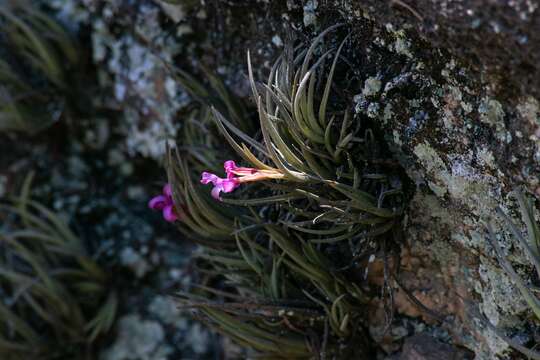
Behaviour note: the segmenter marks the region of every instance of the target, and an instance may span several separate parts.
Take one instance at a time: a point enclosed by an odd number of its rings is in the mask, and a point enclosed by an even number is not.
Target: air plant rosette
[[[8,1],[0,3],[0,25],[3,31],[0,38],[0,131],[22,131],[33,134],[49,126],[60,118],[74,94],[72,80],[69,75],[79,62],[77,49],[69,34],[50,16],[30,1]]]
[[[323,37],[342,26],[338,25],[325,30],[308,46],[288,47],[272,68],[267,83],[255,83],[249,53],[248,60],[249,78],[259,117],[259,131],[246,133],[237,119],[230,120],[218,109],[210,107],[217,133],[203,132],[207,136],[224,136],[234,153],[223,163],[224,175],[220,174],[218,164],[200,159],[218,159],[232,152],[222,146],[202,152],[186,151],[184,143],[168,152],[167,167],[175,206],[182,209],[181,219],[175,222],[183,231],[204,246],[195,260],[199,278],[192,290],[179,294],[179,301],[182,306],[193,309],[196,317],[243,345],[271,358],[308,358],[322,354],[344,358],[367,355],[372,349],[362,322],[366,315],[369,292],[358,272],[358,262],[380,249],[380,243],[396,230],[405,202],[398,176],[382,166],[380,145],[366,120],[353,117],[349,106],[331,90],[347,75],[345,62],[341,60],[351,40],[347,35],[340,43],[327,45]],[[192,139],[206,139],[200,135],[191,137],[190,149],[204,147]],[[208,167],[196,175],[202,163],[211,163]],[[205,117],[204,124],[207,130],[212,126]]]
[[[65,358],[92,359],[96,354],[98,341],[111,329],[117,312],[118,300],[116,292],[110,288],[109,275],[87,252],[80,238],[75,235],[60,217],[39,203],[29,198],[29,180],[20,197],[0,203],[0,290],[2,300],[0,304],[0,357],[10,359]]]
[[[319,49],[322,55],[311,65],[312,56],[325,35],[338,27],[334,26],[319,35],[307,49],[300,49],[295,52],[290,48],[276,63],[272,69],[267,83],[259,86],[255,84],[250,60],[248,55],[248,66],[253,95],[257,102],[262,139],[258,141],[241,132],[214,109],[215,120],[232,147],[242,158],[261,174],[266,171],[275,173],[283,181],[263,182],[272,195],[271,199],[252,197],[245,204],[253,205],[278,204],[296,215],[297,223],[286,221],[292,229],[317,232],[317,228],[327,225],[332,227],[334,237],[326,236],[319,240],[327,243],[340,241],[339,235],[347,237],[382,233],[391,229],[402,210],[402,192],[399,187],[395,187],[387,173],[377,173],[376,160],[371,152],[377,152],[377,146],[372,130],[358,125],[363,119],[355,119],[354,124],[348,107],[335,109],[329,107],[330,93],[337,64],[346,39],[337,47],[327,51]],[[333,50],[334,56],[327,74],[322,65]],[[242,205],[242,200],[230,200],[229,203]],[[236,134],[241,143],[233,139]]]

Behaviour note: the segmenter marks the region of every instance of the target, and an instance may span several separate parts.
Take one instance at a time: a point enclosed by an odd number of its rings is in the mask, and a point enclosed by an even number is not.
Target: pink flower
[[[223,192],[228,193],[233,191],[243,183],[272,179],[281,179],[285,176],[277,169],[265,170],[261,170],[253,168],[241,167],[237,167],[235,161],[229,160],[224,162],[224,167],[226,175],[225,179],[221,178],[214,174],[206,172],[202,172],[201,183],[204,184],[212,183],[214,186],[211,193],[214,198],[221,201],[220,193]]]
[[[206,172],[202,173],[201,183],[204,184],[213,183],[214,187],[211,192],[212,197],[216,199],[221,201],[220,193],[223,192],[228,193],[234,191],[240,184],[237,179],[232,176],[228,175],[227,179],[223,179],[213,174]]]
[[[149,201],[148,205],[150,209],[157,210],[161,210],[163,214],[164,219],[169,222],[173,222],[179,219],[179,217],[176,211],[172,196],[172,189],[170,184],[165,184],[162,194],[154,197]]]
[[[237,167],[235,162],[233,160],[229,160],[224,163],[224,168],[226,172],[228,178],[229,178],[235,175],[241,176],[252,175],[257,173],[258,171],[257,169],[244,167]]]

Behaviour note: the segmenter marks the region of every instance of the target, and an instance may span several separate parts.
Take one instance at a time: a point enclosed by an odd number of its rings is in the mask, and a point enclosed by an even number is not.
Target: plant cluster
[[[182,231],[202,245],[202,252],[197,256],[198,282],[191,291],[179,294],[182,306],[194,309],[195,316],[240,344],[271,358],[350,358],[367,355],[371,349],[364,326],[371,291],[363,282],[363,265],[392,237],[400,220],[405,201],[398,176],[384,166],[388,160],[369,123],[350,114],[350,99],[343,98],[338,86],[348,75],[344,50],[351,40],[347,35],[339,42],[325,41],[325,35],[344,29],[340,24],[326,29],[307,46],[290,44],[274,64],[265,83],[256,83],[248,53],[249,78],[259,120],[254,123],[230,101],[231,97],[213,77],[210,82],[221,101],[215,106],[208,93],[201,102],[201,110],[196,110],[185,121],[178,147],[169,151],[167,165],[177,223]],[[184,76],[184,87],[193,94],[200,85],[195,79]],[[219,160],[224,161],[225,178],[218,177]],[[221,138],[225,138],[233,152],[222,145]],[[213,191],[203,185],[212,183]],[[241,161],[248,166],[236,166]]]
[[[80,238],[76,236],[59,216],[29,197],[30,181],[27,181],[20,196],[0,204],[0,317],[0,358],[5,359],[60,359],[66,358],[93,359],[96,340],[111,329],[117,312],[118,300],[117,294],[109,288],[109,276],[94,259],[89,256]]]
[[[5,0],[0,5],[0,26],[2,30],[0,37],[0,131],[13,130],[34,133],[50,125],[60,118],[67,104],[67,90],[70,86],[68,75],[70,69],[74,68],[79,61],[76,47],[68,34],[54,19],[26,0]]]

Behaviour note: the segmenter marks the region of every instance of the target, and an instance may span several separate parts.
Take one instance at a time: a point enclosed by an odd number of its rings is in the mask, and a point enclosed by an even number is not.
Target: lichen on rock
[[[245,51],[251,49],[255,72],[268,72],[278,50],[286,48],[291,38],[309,39],[330,23],[344,22],[357,47],[346,52],[353,75],[339,98],[354,110],[354,124],[370,124],[385,140],[394,167],[400,167],[411,182],[403,230],[404,238],[397,262],[403,267],[402,285],[427,307],[441,315],[440,321],[415,307],[400,286],[394,285],[398,316],[388,341],[380,324],[369,324],[372,335],[384,344],[387,353],[398,351],[397,343],[417,332],[429,331],[434,338],[470,349],[480,360],[508,354],[508,345],[478,321],[481,312],[492,324],[513,330],[525,342],[533,337],[522,326],[529,313],[524,302],[514,296],[514,284],[498,265],[485,239],[485,222],[492,220],[502,236],[498,239],[512,262],[520,265],[520,274],[533,282],[529,264],[522,251],[512,246],[494,212],[497,205],[512,215],[517,207],[510,194],[513,188],[521,187],[540,198],[540,111],[538,77],[526,78],[522,69],[538,74],[538,65],[528,63],[526,53],[538,43],[538,35],[531,32],[526,24],[539,24],[536,4],[494,4],[484,14],[479,12],[485,2],[419,2],[418,8],[401,1],[314,1],[248,2],[196,2],[196,13],[167,1],[86,1],[55,0],[50,4],[59,11],[58,18],[90,27],[93,61],[99,72],[100,86],[111,94],[106,104],[123,115],[119,124],[97,124],[86,133],[85,144],[103,150],[108,140],[120,136],[122,145],[107,151],[107,166],[120,169],[126,176],[134,173],[130,160],[141,156],[161,161],[167,145],[173,147],[186,113],[194,104],[171,70],[178,64],[200,71],[199,64],[216,71],[241,101],[247,100],[250,86],[245,75]],[[138,315],[128,315],[119,322],[117,340],[105,354],[106,359],[165,358],[171,351],[164,343],[163,325],[181,327],[186,323],[165,297],[156,297],[148,310],[157,320],[144,320]],[[141,280],[153,272],[153,264],[134,243],[120,251],[120,262]],[[194,352],[202,355],[209,333],[198,327],[190,327],[185,337],[194,343]],[[502,64],[481,46],[481,38],[488,33],[503,59],[521,59]],[[508,10],[508,16],[522,33],[505,26],[500,9]],[[466,30],[471,32],[470,49],[458,41]],[[141,244],[146,243],[152,232],[141,226]],[[473,67],[467,50],[480,55]],[[109,222],[121,223],[121,215],[109,216]],[[506,43],[516,51],[502,52]],[[449,50],[437,44],[446,44],[453,39]],[[77,168],[76,161],[69,161],[69,167]],[[377,316],[383,317],[385,312],[378,308]],[[538,51],[531,51],[533,58],[538,58]],[[81,165],[77,172],[88,173]],[[130,355],[129,346],[138,349]],[[493,19],[485,21],[491,10]],[[512,69],[506,74],[500,69]]]
[[[115,130],[126,135],[125,152],[131,156],[140,155],[158,160],[164,156],[166,145],[173,146],[178,124],[176,118],[178,111],[188,104],[187,94],[183,91],[167,66],[178,52],[180,46],[175,37],[167,36],[160,22],[160,7],[149,3],[144,3],[132,10],[137,15],[133,18],[123,13],[121,6],[110,3],[104,5],[100,12],[94,14],[92,38],[94,49],[93,57],[101,72],[102,87],[112,87],[116,104],[123,108],[125,119]],[[112,33],[110,26],[114,23],[125,27],[132,26],[133,32]],[[183,13],[178,13],[173,16],[183,16]]]

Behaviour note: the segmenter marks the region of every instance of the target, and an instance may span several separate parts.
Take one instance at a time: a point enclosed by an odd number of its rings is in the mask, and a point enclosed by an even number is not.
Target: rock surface
[[[399,357],[399,360],[463,360],[467,359],[466,355],[463,352],[456,349],[449,345],[437,341],[433,338],[424,334],[418,334],[407,339],[404,344],[402,353]]]
[[[395,284],[396,310],[403,317],[395,321],[394,341],[427,329],[434,338],[469,348],[479,360],[513,356],[506,344],[478,321],[481,312],[495,325],[513,330],[515,337],[524,343],[533,341],[532,323],[523,326],[530,312],[511,282],[499,266],[485,238],[485,222],[493,220],[504,235],[495,214],[496,205],[517,218],[516,203],[510,195],[512,190],[521,186],[538,199],[540,195],[540,34],[540,10],[534,1],[405,1],[239,1],[235,2],[217,1],[210,6],[205,2],[188,7],[145,1],[110,1],[103,5],[87,0],[80,5],[78,18],[90,24],[95,63],[102,69],[102,86],[112,88],[116,105],[122,109],[125,122],[116,130],[126,138],[119,157],[138,154],[155,159],[162,157],[168,139],[174,137],[182,111],[189,100],[164,63],[171,62],[187,68],[202,64],[217,71],[237,96],[247,98],[248,86],[245,75],[245,50],[254,52],[254,66],[258,74],[264,74],[291,31],[301,38],[309,38],[337,20],[348,24],[352,34],[362,45],[355,49],[360,85],[351,96],[357,117],[376,123],[396,160],[405,170],[412,183],[411,200],[404,223],[404,246],[399,256],[401,287]],[[454,352],[449,348],[420,335],[405,342],[404,359],[433,359],[420,353],[434,346],[434,352],[441,351],[440,360]],[[531,267],[520,249],[513,244],[508,236],[501,236],[500,240],[513,263],[520,265],[521,276],[531,279]],[[410,300],[403,287],[438,316],[429,315]],[[63,5],[72,12],[73,4],[66,0]]]

